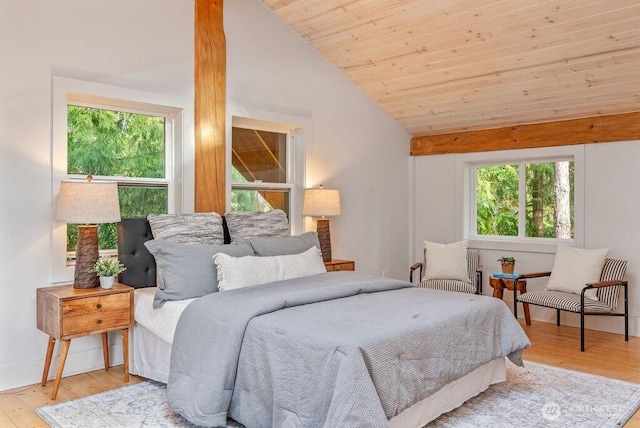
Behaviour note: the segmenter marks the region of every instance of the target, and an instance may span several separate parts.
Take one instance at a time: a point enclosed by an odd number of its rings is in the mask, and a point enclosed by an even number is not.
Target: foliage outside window
[[[235,211],[269,211],[275,209],[283,209],[289,216],[290,210],[290,195],[292,186],[290,175],[288,157],[288,134],[283,132],[270,131],[233,126],[232,131],[232,164],[231,179],[232,183],[231,202],[231,209]]]
[[[166,160],[167,125],[165,116],[160,116],[76,105],[67,105],[67,173],[78,178],[91,175],[97,180],[104,179],[118,182],[121,217],[144,217],[149,213],[166,213],[168,205],[168,192]],[[115,249],[117,245],[117,232],[115,224],[104,224],[99,227],[99,237],[100,249]],[[77,225],[68,224],[67,229],[67,252],[75,251],[77,243]]]
[[[476,235],[481,236],[570,239],[574,239],[574,162],[570,160],[555,160],[542,162],[517,162],[475,166]]]

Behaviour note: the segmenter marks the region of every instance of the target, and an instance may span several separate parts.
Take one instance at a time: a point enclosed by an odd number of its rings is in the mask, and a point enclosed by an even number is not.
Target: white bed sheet
[[[153,301],[156,289],[155,287],[135,289],[134,317],[136,322],[169,344],[173,343],[173,338],[178,320],[184,310],[194,299],[188,299],[177,301],[169,301],[159,308],[153,308]]]
[[[167,302],[162,308],[154,309],[152,305],[155,288],[145,288],[135,290],[135,316],[136,324],[131,332],[130,342],[130,373],[165,383],[168,379],[172,341],[178,320],[182,312],[193,299],[176,302]],[[458,407],[471,398],[486,390],[489,386],[506,380],[506,367],[505,358],[498,358],[478,368],[460,379],[450,383],[434,394],[406,409],[389,421],[391,428],[420,428],[441,415]]]

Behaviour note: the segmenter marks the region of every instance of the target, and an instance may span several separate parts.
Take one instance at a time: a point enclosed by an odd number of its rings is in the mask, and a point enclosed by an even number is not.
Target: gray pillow
[[[211,245],[224,243],[224,236],[222,218],[218,213],[211,212],[209,213],[169,214],[149,214],[147,218],[149,222],[154,239],[164,240],[178,243],[199,244],[206,244]]]
[[[261,238],[262,237],[240,238],[244,241],[247,241],[252,247],[256,256],[274,256],[299,254],[306,251],[312,247],[320,248],[318,237],[316,232],[308,232],[298,236]],[[241,242],[239,239],[233,242]]]
[[[284,211],[280,210],[273,210],[268,212],[252,211],[233,211],[225,214],[225,218],[232,242],[239,238],[260,237],[285,237],[290,236],[290,228],[287,217]]]
[[[217,271],[212,257],[218,253],[224,253],[236,257],[240,257],[254,254],[250,245],[244,244],[216,245],[185,244],[153,239],[144,243],[155,258],[157,269],[157,288],[153,304],[154,309],[161,306],[168,300],[178,300],[199,297],[218,291]]]

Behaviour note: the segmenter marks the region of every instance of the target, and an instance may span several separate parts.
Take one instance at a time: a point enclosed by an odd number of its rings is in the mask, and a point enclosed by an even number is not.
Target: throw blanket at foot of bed
[[[385,427],[389,418],[478,367],[503,355],[520,365],[522,352],[529,344],[528,338],[502,301],[489,297],[417,288],[406,282],[368,276],[352,272],[336,272],[211,294],[196,300],[185,309],[175,332],[168,386],[168,400],[172,409],[196,425],[225,427],[228,415],[249,427],[294,426],[298,427],[337,426]]]

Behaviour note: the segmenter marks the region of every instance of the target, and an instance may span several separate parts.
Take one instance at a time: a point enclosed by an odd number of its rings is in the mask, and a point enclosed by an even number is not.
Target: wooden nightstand
[[[332,260],[328,262],[324,262],[327,272],[336,271],[355,271],[355,262],[350,260],[330,259]]]
[[[87,289],[75,289],[72,285],[64,286],[56,286],[37,289],[37,328],[50,336],[43,370],[42,385],[46,385],[56,339],[62,341],[62,351],[59,358],[57,372],[51,398],[55,401],[69,348],[71,339],[92,334],[102,334],[103,354],[105,369],[109,369],[108,331],[122,330],[124,366],[124,381],[129,382],[128,359],[128,329],[134,325],[133,307],[134,288],[116,282],[112,289],[93,288]]]

